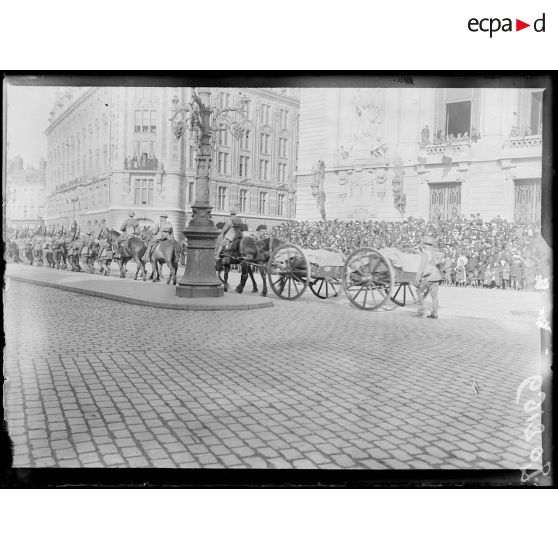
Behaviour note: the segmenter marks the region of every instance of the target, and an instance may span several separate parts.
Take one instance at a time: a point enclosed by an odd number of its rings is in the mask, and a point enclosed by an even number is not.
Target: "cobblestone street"
[[[273,298],[275,307],[251,311],[188,312],[143,307],[12,281],[5,295],[5,415],[14,445],[14,467],[108,467],[364,469],[483,468],[519,468],[529,461],[529,453],[541,440],[524,441],[527,416],[515,397],[522,380],[540,372],[540,333],[535,323],[541,300],[538,294],[449,288],[441,289],[441,320],[419,320],[410,308],[370,313],[353,308],[344,297],[323,302],[308,294],[294,303]]]

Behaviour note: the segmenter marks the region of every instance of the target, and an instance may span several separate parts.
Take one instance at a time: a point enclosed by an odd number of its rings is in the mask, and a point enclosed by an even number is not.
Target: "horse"
[[[119,245],[120,251],[120,258],[118,258],[120,273],[120,278],[125,278],[126,274],[126,265],[128,261],[133,259],[136,264],[136,272],[133,280],[137,280],[138,274],[141,269],[144,282],[146,279],[146,272],[145,265],[142,260],[147,247],[145,243],[137,236],[132,236],[122,240],[121,235],[118,231],[110,230],[108,233],[108,239],[114,247]]]
[[[159,270],[159,264],[161,264],[161,273],[162,271],[162,266],[165,262],[170,270],[170,274],[166,284],[170,284],[171,278],[175,286],[177,282],[176,278],[181,249],[180,245],[175,240],[161,240],[153,249],[150,261],[152,268],[152,272],[151,277],[153,282],[159,282],[161,274]]]
[[[259,270],[261,275],[263,284],[261,296],[267,296],[267,263],[273,250],[282,244],[282,241],[274,237],[261,240],[257,240],[249,236],[245,236],[240,240],[239,253],[238,258],[233,258],[220,235],[220,240],[218,239],[216,254],[222,255],[216,264],[217,271],[220,271],[219,266],[227,272],[227,265],[230,269],[230,264],[240,263],[241,267],[241,280],[235,291],[242,295],[249,275],[253,285],[253,292],[257,292],[257,288],[252,271],[252,266],[256,266]],[[226,281],[228,273],[225,274],[225,280],[221,279],[220,272],[219,277],[224,284],[225,290],[229,287]]]
[[[215,268],[218,273],[219,280],[223,283],[224,291],[227,292],[230,288],[228,281],[228,277],[232,266],[242,265],[241,260],[232,256],[228,247],[228,240],[224,238],[222,231],[216,241],[215,256]],[[247,272],[251,280],[253,287],[252,292],[254,293],[258,292],[257,286],[252,269],[249,265]],[[224,277],[221,277],[221,271],[224,271]]]

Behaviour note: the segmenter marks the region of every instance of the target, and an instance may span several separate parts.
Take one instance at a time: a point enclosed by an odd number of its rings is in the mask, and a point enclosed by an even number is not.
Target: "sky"
[[[53,106],[55,98],[55,87],[43,86],[16,86],[8,84],[6,97],[7,103],[7,129],[8,159],[12,159],[19,154],[23,157],[24,167],[32,165],[37,169],[41,156],[46,158],[47,144],[44,132],[48,125],[49,113]]]

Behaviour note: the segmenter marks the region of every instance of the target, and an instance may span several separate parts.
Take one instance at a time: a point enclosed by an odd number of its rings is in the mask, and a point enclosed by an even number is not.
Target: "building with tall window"
[[[172,132],[170,122],[174,110],[173,97],[186,104],[191,98],[191,89],[171,87],[104,87],[74,88],[59,88],[46,133],[48,149],[46,218],[48,223],[70,224],[75,219],[83,229],[97,230],[104,222],[109,226],[118,228],[132,209],[140,217],[157,221],[160,214],[166,213],[176,232],[185,229],[196,195],[196,156],[193,135],[188,132],[178,141]],[[213,88],[210,103],[220,108],[239,107],[239,90],[245,95],[249,130],[239,138],[233,136],[225,123],[234,119],[234,113],[215,122],[209,202],[213,205],[213,220],[222,223],[234,207],[252,231],[261,224],[270,225],[294,217],[299,103],[298,90],[285,88],[251,89]]]
[[[457,215],[480,214],[482,218],[489,219],[499,216],[510,221],[534,222],[540,219],[542,156],[542,109],[543,93],[542,89],[453,88],[425,89],[411,88],[301,89],[300,144],[297,178],[297,219],[320,220],[324,209],[327,218],[400,220],[409,216],[436,219],[450,219]]]
[[[28,166],[24,169],[24,160],[19,156],[8,162],[7,168],[6,185],[7,198],[6,209],[6,227],[18,230],[35,230],[45,223],[45,213],[46,191],[45,175],[46,161],[41,159],[38,169]]]

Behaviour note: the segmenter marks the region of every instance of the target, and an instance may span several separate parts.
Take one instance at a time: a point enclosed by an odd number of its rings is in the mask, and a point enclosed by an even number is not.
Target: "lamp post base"
[[[184,298],[215,298],[224,296],[224,290],[222,285],[209,286],[207,285],[197,285],[193,284],[185,285],[179,284],[176,288],[176,296]]]
[[[214,256],[215,242],[221,231],[209,226],[189,226],[184,232],[188,242],[188,248],[185,273],[176,288],[177,297],[194,298],[217,297],[224,297],[224,288],[216,273]]]

